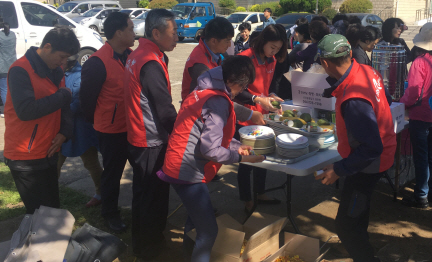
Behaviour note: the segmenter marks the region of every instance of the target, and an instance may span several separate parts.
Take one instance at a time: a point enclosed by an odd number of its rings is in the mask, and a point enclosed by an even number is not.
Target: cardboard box
[[[405,105],[402,103],[392,102],[391,106],[390,107],[392,115],[394,126],[394,132],[397,133],[401,132],[404,128],[405,124]]]
[[[286,255],[293,256],[298,255],[300,259],[306,262],[313,262],[317,261],[318,257],[320,257],[320,251],[319,240],[309,237],[301,235],[285,232],[284,234],[285,244],[276,252],[265,260],[262,262],[275,262],[278,257],[283,256],[288,256]]]
[[[212,250],[210,261],[215,262],[260,262],[270,256],[279,249],[279,233],[288,221],[285,218],[256,212],[242,225],[230,216],[226,214],[220,216],[216,218],[218,226],[218,234]],[[197,231],[193,230],[187,234],[195,241]],[[240,254],[244,239],[248,240],[241,257]]]
[[[311,107],[300,106],[298,105],[293,105],[293,101],[292,100],[288,100],[281,103],[282,112],[283,111],[288,110],[292,110],[294,109],[302,113],[308,113],[314,118],[318,117],[317,116],[317,112],[318,110]]]
[[[330,98],[326,98],[322,97],[323,90],[330,87],[326,80],[328,76],[327,74],[321,74],[293,71],[292,74],[292,79],[291,83],[292,89],[293,104],[296,105],[304,106],[333,111],[335,110],[335,104],[336,100],[334,97]]]

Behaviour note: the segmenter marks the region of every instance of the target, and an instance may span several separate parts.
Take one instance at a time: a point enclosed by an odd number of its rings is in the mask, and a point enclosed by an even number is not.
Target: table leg
[[[397,200],[397,194],[398,192],[395,185],[394,184],[389,175],[388,172],[384,172],[384,175],[393,191],[393,201],[396,202]]]
[[[396,137],[397,139],[396,157],[395,162],[396,162],[395,171],[395,186],[396,196],[397,198],[397,193],[399,189],[399,181],[400,171],[401,153],[401,132],[399,132]]]
[[[287,217],[290,221],[293,227],[295,232],[300,235],[300,231],[292,215],[291,210],[291,202],[292,180],[293,176],[289,174],[287,174],[286,189],[286,203],[287,213]]]

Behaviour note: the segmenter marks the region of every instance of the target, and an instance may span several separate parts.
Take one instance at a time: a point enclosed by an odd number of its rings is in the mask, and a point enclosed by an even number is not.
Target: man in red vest
[[[335,34],[326,36],[318,43],[318,52],[322,65],[329,76],[328,81],[332,83],[332,87],[325,90],[324,97],[336,96],[336,126],[339,143],[338,150],[343,159],[325,168],[323,173],[315,178],[327,185],[334,183],[340,177],[345,177],[344,185],[342,190],[339,208],[336,219],[336,232],[348,252],[355,262],[374,262],[380,260],[374,256],[374,250],[368,239],[367,227],[368,229],[371,196],[375,186],[384,173],[393,165],[396,146],[396,140],[391,113],[387,99],[381,75],[370,66],[358,64],[355,60],[351,60],[351,47],[344,36]]]
[[[30,47],[26,54],[11,65],[8,75],[8,89],[5,107],[5,141],[4,154],[5,162],[9,167],[17,188],[26,208],[27,213],[31,214],[41,205],[57,208],[60,206],[57,171],[58,152],[63,142],[72,137],[73,129],[73,120],[69,105],[71,100],[71,90],[65,87],[64,73],[60,66],[66,63],[68,57],[77,53],[81,47],[73,31],[66,27],[56,27],[48,32],[44,38],[40,47]]]
[[[127,134],[123,84],[125,65],[127,58],[132,51],[130,47],[134,45],[135,34],[133,30],[133,23],[126,14],[118,12],[111,13],[104,23],[105,35],[108,39],[103,47],[93,54],[87,62],[83,65],[80,95],[81,106],[86,120],[93,123],[98,136],[100,151],[102,155],[104,169],[101,179],[101,194],[102,206],[101,211],[108,227],[115,232],[121,232],[127,227],[121,220],[118,205],[118,200],[120,188],[120,182],[127,159]]]
[[[176,23],[174,14],[164,9],[154,9],[148,12],[145,23],[145,32],[146,38],[140,38],[138,48],[128,57],[124,79],[124,92],[126,111],[127,134],[129,161],[133,168],[132,232],[132,247],[135,255],[146,260],[151,260],[159,255],[165,245],[164,231],[168,214],[169,194],[169,184],[157,178],[156,172],[162,167],[167,146],[169,133],[171,134],[177,115],[175,108],[172,103],[171,88],[168,70],[168,58],[164,52],[172,51],[175,47],[178,40]]]

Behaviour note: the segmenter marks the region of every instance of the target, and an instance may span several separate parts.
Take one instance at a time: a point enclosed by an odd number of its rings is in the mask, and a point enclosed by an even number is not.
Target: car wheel
[[[178,41],[180,42],[184,40],[186,38],[184,37],[180,37],[178,38],[179,40]]]
[[[96,32],[98,32],[98,28],[94,25],[92,25],[90,26],[88,27]]]
[[[94,52],[93,50],[89,49],[83,49],[85,50],[81,50],[78,54],[78,60],[81,66],[87,61]]]
[[[194,38],[195,41],[198,42],[199,42],[200,39],[203,33],[203,30],[201,29],[199,30],[198,30]]]

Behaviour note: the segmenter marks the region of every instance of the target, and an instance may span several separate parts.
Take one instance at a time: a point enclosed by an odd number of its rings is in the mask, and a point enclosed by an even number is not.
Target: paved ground
[[[389,188],[385,185],[381,185],[377,190],[371,217],[371,241],[380,253],[384,261],[407,261],[410,257],[408,252],[419,253],[409,246],[417,243],[422,247],[432,244],[430,240],[432,236],[430,224],[432,212],[428,211],[422,212],[404,208],[398,203],[392,202]],[[293,214],[302,232],[306,235],[325,241],[330,237],[335,235],[334,221],[339,201],[339,191],[333,186],[324,186],[314,180],[312,175],[305,177],[297,177],[293,179]],[[229,165],[222,168],[219,173],[225,180],[221,182],[215,182],[208,185],[214,206],[220,214],[228,213],[238,221],[243,221],[245,215],[242,202],[238,200],[237,178],[236,180],[237,165]],[[167,54],[169,58],[169,70],[174,104],[178,110],[179,106],[182,74],[185,61],[196,44],[189,42],[179,43],[174,51]],[[63,167],[60,183],[91,196],[94,192],[92,181],[79,158],[69,158]],[[171,252],[181,255],[180,246],[182,236],[182,228],[186,218],[186,211],[182,206],[177,210],[181,203],[175,192],[171,191],[170,200],[170,215],[168,222],[167,236],[170,241]],[[125,169],[121,183],[120,206],[130,208],[131,204],[132,171],[129,163]],[[328,258],[332,261],[350,261],[345,251],[337,243],[337,237],[331,240],[333,248]],[[286,214],[285,204],[273,206],[259,206],[257,211],[282,216]],[[266,186],[271,187],[282,184],[285,180],[285,175],[275,172],[268,172]],[[16,222],[4,221],[0,223],[2,228],[19,226]],[[284,191],[277,191],[269,194],[280,199],[285,199]],[[409,260],[410,261],[429,261],[432,255],[428,254],[420,260]],[[4,119],[0,119],[0,134],[4,133]],[[3,153],[4,137],[0,136],[0,152]],[[292,227],[288,224],[285,230],[293,232]],[[169,260],[172,261],[180,261],[181,259]],[[407,229],[411,233],[404,233]],[[388,230],[380,230],[384,227]],[[418,241],[414,243],[409,240]]]

